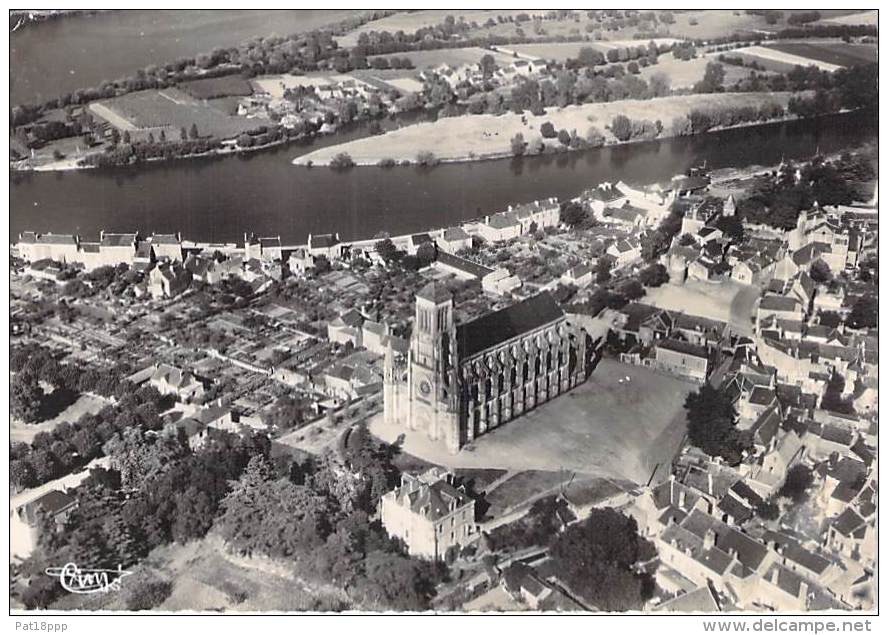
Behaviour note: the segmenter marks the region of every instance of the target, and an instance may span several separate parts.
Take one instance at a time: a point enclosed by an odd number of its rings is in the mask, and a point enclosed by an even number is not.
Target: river
[[[292,167],[290,160],[311,148],[290,145],[245,156],[186,160],[106,170],[11,174],[10,231],[13,238],[23,230],[74,232],[89,238],[101,231],[181,232],[189,239],[207,241],[242,241],[244,231],[281,236],[286,243],[302,242],[308,234],[338,231],[344,239],[370,238],[380,232],[403,233],[447,225],[503,209],[508,205],[546,197],[570,197],[603,180],[642,184],[664,181],[705,160],[711,169],[775,164],[782,159],[807,159],[819,148],[824,154],[854,147],[877,137],[877,126],[871,113],[855,113],[724,131],[702,135],[541,157],[443,165],[427,170],[413,166],[388,169],[365,167],[339,172],[327,168]]]

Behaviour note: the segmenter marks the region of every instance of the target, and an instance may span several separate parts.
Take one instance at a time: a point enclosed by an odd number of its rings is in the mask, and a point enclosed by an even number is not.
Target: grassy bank
[[[501,116],[487,115],[467,115],[411,125],[382,135],[327,147],[299,157],[292,162],[296,165],[326,165],[339,153],[347,153],[357,165],[375,165],[383,159],[414,162],[419,152],[429,151],[442,161],[466,161],[512,156],[511,139],[520,132],[528,143],[541,138],[540,127],[546,122],[551,122],[557,130],[574,130],[584,138],[592,126],[603,134],[607,145],[617,144],[617,140],[607,128],[615,116],[622,114],[634,120],[661,120],[664,129],[659,138],[670,137],[672,120],[687,115],[693,110],[722,107],[757,106],[774,101],[785,107],[790,99],[791,93],[724,93],[716,94],[675,96],[649,100],[632,100],[571,106],[562,109],[550,108],[544,116],[534,116],[529,112],[519,115],[510,112]],[[547,146],[559,146],[557,139],[545,139]]]

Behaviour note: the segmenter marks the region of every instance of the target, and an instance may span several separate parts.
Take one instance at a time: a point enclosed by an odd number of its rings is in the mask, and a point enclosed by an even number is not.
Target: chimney
[[[808,585],[806,582],[802,581],[801,583],[800,581],[799,592],[799,596],[797,596],[801,599],[807,599]]]
[[[708,493],[709,495],[713,495],[713,480],[711,472],[707,472],[707,481]]]
[[[679,497],[678,504],[679,508],[684,509],[686,504],[686,493],[684,489],[682,489],[679,493]]]
[[[716,534],[712,529],[708,529],[704,535],[703,542],[703,548],[707,550],[712,549],[716,544]]]
[[[777,566],[773,566],[769,579],[772,584],[777,585],[779,580],[779,569]]]

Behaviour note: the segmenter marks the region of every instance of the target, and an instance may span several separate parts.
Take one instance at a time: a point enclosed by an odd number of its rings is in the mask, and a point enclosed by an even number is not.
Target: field
[[[803,49],[798,52],[789,52],[782,49],[787,45],[768,45],[766,46],[755,46],[740,48],[730,52],[732,56],[738,55],[744,59],[756,61],[768,70],[778,72],[786,72],[791,70],[796,66],[815,66],[821,70],[831,72],[839,70],[842,65],[819,60],[808,56],[812,51],[807,47],[811,45],[802,45]],[[818,56],[823,57],[825,53],[819,52]]]
[[[254,92],[250,82],[239,76],[231,75],[221,77],[200,79],[180,84],[180,88],[196,99],[213,99],[234,96],[249,96]]]
[[[534,470],[552,475],[543,485],[549,488],[557,486],[564,469],[591,476],[645,483],[658,465],[658,475],[667,473],[662,467],[669,465],[684,435],[684,417],[683,404],[686,394],[694,388],[693,384],[640,367],[632,366],[604,359],[584,384],[487,434],[481,436],[469,447],[454,455],[447,453],[443,445],[429,440],[423,433],[384,423],[381,416],[371,419],[370,428],[374,435],[388,442],[396,442],[400,437],[404,451],[434,463],[453,468],[496,468],[523,471]],[[511,478],[494,489],[491,495],[503,499],[513,487],[518,490],[499,503],[502,507],[526,497],[531,487],[540,487],[523,482],[527,476],[510,485]]]
[[[746,15],[745,12],[739,11],[739,15],[729,10],[703,10],[675,13],[675,23],[668,26],[669,34],[674,37],[685,38],[716,38],[730,35],[734,33],[755,30],[765,26],[765,21],[763,17]],[[691,20],[695,20],[697,24],[691,24]]]
[[[878,10],[871,10],[869,11],[861,12],[843,16],[824,18],[819,23],[847,25],[865,25],[878,26]]]
[[[877,60],[878,51],[876,45],[855,44],[840,42],[780,42],[766,45],[766,48],[824,63],[847,67],[874,62]]]
[[[654,74],[662,73],[670,78],[670,86],[674,89],[690,88],[704,77],[706,67],[709,62],[716,61],[715,56],[698,57],[691,60],[684,61],[676,58],[670,53],[666,53],[659,56],[658,64],[646,67],[641,69],[640,76],[648,82]],[[725,72],[725,85],[730,86],[750,75],[751,69],[743,68],[727,64],[722,64]]]
[[[478,47],[466,47],[464,48],[451,48],[423,51],[414,51],[369,57],[369,61],[376,57],[388,59],[392,57],[407,57],[412,61],[415,68],[415,74],[424,69],[436,67],[442,64],[448,64],[454,66],[460,66],[465,64],[477,65],[485,54],[491,54],[498,65],[509,65],[513,60],[512,56],[491,51]]]
[[[720,94],[675,96],[651,100],[633,100],[572,106],[561,109],[551,108],[545,115],[535,116],[529,113],[518,115],[510,112],[501,116],[487,115],[467,115],[411,125],[373,138],[353,141],[320,149],[296,158],[293,163],[299,165],[325,165],[337,154],[346,151],[358,165],[374,165],[384,158],[414,161],[419,151],[433,151],[440,160],[467,160],[507,156],[511,155],[510,140],[519,132],[527,142],[540,137],[539,127],[548,120],[558,129],[576,130],[583,136],[593,124],[612,142],[616,141],[605,128],[616,115],[622,114],[634,119],[661,119],[667,126],[676,117],[685,115],[696,107],[717,107],[723,105],[759,105],[770,102],[778,102],[785,105],[790,97],[790,93],[749,94]]]
[[[90,110],[97,115],[122,131],[167,130],[176,134],[171,139],[178,139],[177,133],[182,127],[189,129],[193,123],[201,136],[211,136],[224,139],[234,137],[241,133],[250,131],[265,123],[261,120],[228,116],[218,109],[203,103],[176,89],[139,91],[123,96],[90,104]]]
[[[355,46],[361,32],[386,31],[394,33],[400,30],[410,34],[421,28],[442,24],[447,16],[451,15],[458,19],[463,18],[467,23],[476,22],[481,25],[491,18],[495,19],[499,15],[517,15],[521,13],[526,13],[530,15],[545,13],[549,10],[471,10],[447,9],[443,10],[424,10],[405,13],[399,13],[368,23],[353,31],[337,39],[340,47]]]
[[[571,58],[576,58],[580,50],[584,48],[592,48],[604,54],[609,50],[616,48],[646,46],[650,40],[616,40],[610,41],[573,42],[557,43],[536,43],[507,45],[498,47],[501,52],[508,53],[514,52],[527,59],[543,59],[561,62]],[[654,40],[658,45],[671,44],[675,42],[675,38],[655,38]]]

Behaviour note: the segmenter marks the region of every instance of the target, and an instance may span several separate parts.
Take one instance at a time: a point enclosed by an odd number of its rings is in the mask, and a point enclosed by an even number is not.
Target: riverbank
[[[397,163],[414,162],[419,152],[432,152],[440,162],[460,162],[496,159],[513,156],[511,139],[520,133],[528,145],[541,139],[549,146],[563,146],[556,138],[543,139],[539,128],[549,121],[556,131],[564,129],[585,138],[593,126],[603,135],[605,146],[651,140],[640,137],[626,142],[619,141],[608,128],[616,115],[624,115],[633,120],[659,120],[664,128],[657,139],[674,137],[673,120],[687,116],[693,109],[756,107],[774,103],[786,108],[792,93],[729,93],[673,96],[647,100],[625,100],[614,102],[586,104],[550,110],[540,117],[527,112],[520,115],[510,112],[503,115],[468,115],[440,119],[434,122],[416,124],[369,139],[357,140],[324,148],[293,159],[293,165],[310,166],[327,166],[337,154],[347,153],[356,165],[377,165],[381,160],[391,159]],[[747,125],[759,125],[780,120],[756,122]]]

